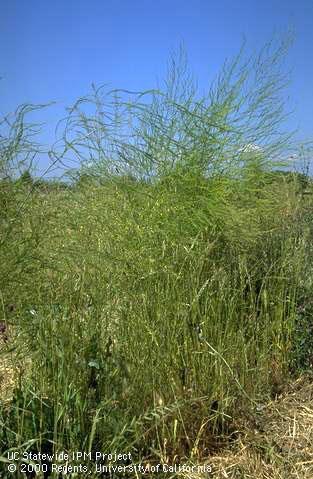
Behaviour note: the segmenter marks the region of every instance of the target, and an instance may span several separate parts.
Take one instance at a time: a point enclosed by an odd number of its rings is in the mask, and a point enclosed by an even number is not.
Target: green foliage
[[[2,251],[0,292],[5,317],[9,303],[15,303],[15,314],[9,318],[16,335],[12,339],[18,359],[28,358],[15,399],[2,418],[2,450],[21,446],[29,440],[38,450],[45,439],[54,450],[131,451],[135,458],[201,458],[230,426],[230,419],[241,408],[252,408],[271,393],[287,372],[294,349],[305,272],[310,259],[306,247],[311,235],[312,196],[301,193],[312,189],[309,179],[278,170],[290,148],[289,139],[277,126],[284,118],[281,95],[285,80],[277,62],[285,45],[273,51],[268,45],[258,57],[244,61],[242,54],[224,69],[206,97],[200,99],[183,58],[178,66],[172,59],[164,91],[152,91],[126,98],[123,92],[95,90],[91,96],[79,100],[70,111],[64,127],[61,160],[69,153],[83,162],[77,181],[70,186],[34,182],[30,191],[22,181],[2,181],[0,185]],[[16,406],[17,397],[23,398],[23,407]],[[27,426],[23,416],[34,418]]]
[[[302,370],[309,371],[312,369],[313,363],[313,308],[311,297],[303,298],[303,302],[299,304],[296,318],[294,335],[293,340],[293,351],[291,364],[294,371]]]

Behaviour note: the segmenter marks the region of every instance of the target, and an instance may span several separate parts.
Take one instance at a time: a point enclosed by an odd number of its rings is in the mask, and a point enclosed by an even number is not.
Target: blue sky
[[[140,90],[154,87],[157,79],[164,76],[169,55],[183,42],[187,51],[191,67],[202,89],[210,83],[226,58],[236,55],[245,35],[250,50],[258,49],[276,32],[285,32],[290,27],[294,29],[296,38],[288,58],[288,66],[292,68],[292,83],[288,90],[290,106],[295,111],[289,121],[290,128],[299,128],[298,138],[313,139],[313,90],[312,86],[313,70],[313,0],[307,0],[236,0],[157,0],[39,0],[1,0],[0,9],[0,115],[15,109],[18,104],[26,102],[43,103],[53,100],[58,104],[42,115],[48,123],[44,139],[48,142],[53,139],[53,123],[64,116],[65,110],[75,99],[89,92],[91,83],[101,84],[108,83],[113,87]]]

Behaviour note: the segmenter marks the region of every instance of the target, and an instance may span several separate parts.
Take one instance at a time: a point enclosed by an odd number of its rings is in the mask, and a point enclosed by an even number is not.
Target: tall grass
[[[35,185],[28,196],[26,184],[1,182],[4,221],[14,221],[18,228],[4,238],[1,288],[3,311],[12,331],[10,342],[3,347],[5,355],[11,348],[22,365],[16,370],[17,380],[13,399],[1,407],[0,442],[2,450],[99,451],[131,452],[134,460],[199,460],[219,446],[223,434],[231,431],[234,419],[280,391],[289,368],[301,288],[308,261],[307,246],[312,234],[308,213],[312,209],[310,197],[299,194],[299,176],[277,171],[292,148],[289,135],[280,132],[284,114],[282,95],[285,79],[278,64],[286,45],[276,48],[268,44],[260,54],[246,61],[242,53],[224,69],[206,97],[201,98],[183,60],[171,62],[164,90],[136,93],[115,91],[104,94],[102,88],[73,105],[63,126],[63,147],[50,157],[77,156],[81,163],[77,182],[66,189],[43,190]],[[16,223],[17,196],[27,197],[27,213]]]

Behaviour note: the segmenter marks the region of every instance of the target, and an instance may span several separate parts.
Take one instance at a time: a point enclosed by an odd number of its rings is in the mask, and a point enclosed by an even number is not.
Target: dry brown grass
[[[0,336],[0,400],[3,402],[8,402],[12,397],[13,392],[16,382],[16,368],[14,364],[14,360],[11,349],[8,343]]]
[[[302,377],[291,384],[283,395],[267,404],[258,416],[245,424],[240,433],[239,438],[220,454],[212,456],[208,462],[212,467],[213,471],[212,476],[217,479],[237,479],[241,478],[266,479],[313,479],[313,382],[311,377]],[[198,474],[187,477],[191,479],[203,479],[204,475]]]

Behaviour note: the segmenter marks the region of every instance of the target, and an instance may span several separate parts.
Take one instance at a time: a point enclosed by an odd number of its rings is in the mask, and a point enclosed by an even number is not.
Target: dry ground
[[[221,453],[210,458],[209,463],[212,467],[213,471],[212,477],[219,479],[251,478],[256,479],[313,479],[313,378],[306,376],[301,378],[290,384],[285,393],[276,400],[267,404],[257,418],[243,425],[238,440]],[[191,479],[203,479],[203,475],[194,475]]]
[[[0,335],[0,402],[8,402],[12,396],[15,385],[16,379],[16,368],[14,362],[14,353],[12,354],[11,348],[9,343],[7,342]]]

